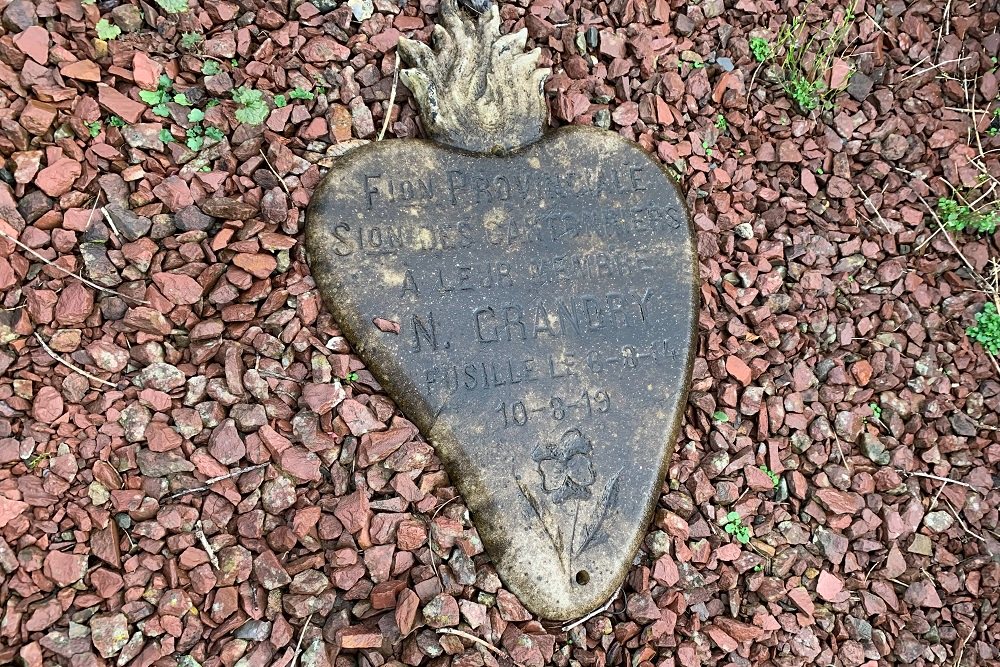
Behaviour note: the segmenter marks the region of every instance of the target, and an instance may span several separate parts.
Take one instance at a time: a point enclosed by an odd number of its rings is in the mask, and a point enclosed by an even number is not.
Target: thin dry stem
[[[102,206],[100,209],[105,220],[108,224],[115,235],[120,241],[121,235],[114,222],[111,216],[106,207]]]
[[[928,210],[953,249],[958,255],[971,273],[975,281],[997,300],[997,290],[981,277],[975,268],[964,254],[958,247],[952,237],[948,232],[937,213],[930,205],[923,196],[917,193],[917,196]]]
[[[399,76],[400,54],[398,49],[396,50],[393,81],[383,123],[376,141],[382,141],[387,130],[391,117],[397,91]]]
[[[168,498],[173,499],[191,494],[209,490],[211,485],[220,481],[236,477],[245,473],[260,469],[269,465],[268,462],[238,469],[229,473],[208,479],[202,486],[189,489],[182,490],[170,495]]]
[[[201,520],[199,519],[195,525],[195,534],[199,541],[202,545],[208,556],[210,562],[214,568],[219,569],[220,565],[216,553],[207,539],[204,532]]]
[[[952,504],[952,503],[945,498],[945,502],[951,511],[951,513],[958,522],[963,531],[972,537],[982,542],[988,542],[985,538],[971,530],[963,519],[961,518],[960,514]]]
[[[301,652],[301,646],[307,629],[311,620],[313,614],[310,614],[306,619],[299,636],[297,644],[289,667],[295,667],[299,656]]]
[[[899,472],[905,476],[911,476],[935,480],[966,487],[978,493],[981,492],[977,488],[970,484],[950,478],[922,472],[910,472],[899,470]]]
[[[68,270],[44,257],[34,250],[0,229],[0,237],[6,238],[23,250],[29,253],[44,263],[60,271],[69,276],[73,277],[94,289],[142,304],[149,304],[144,300],[122,294],[112,289],[101,286],[79,275]]]
[[[34,335],[46,353],[56,361],[88,379],[112,388],[117,388],[117,385],[108,381],[104,380],[93,375],[73,364],[65,360],[49,347],[36,331]]]
[[[876,207],[862,187],[858,185],[858,189],[864,197],[867,206],[877,217],[881,223],[884,229],[884,231],[889,232],[889,227],[887,222],[881,214],[878,208]]]
[[[942,41],[945,34],[950,34],[950,24],[952,0],[948,0],[943,12],[941,24],[939,25],[937,42],[935,48],[935,58],[937,58],[940,51]],[[948,32],[945,33],[946,28]]]
[[[927,72],[952,63],[957,63],[962,61],[969,56],[964,56],[962,57],[942,62],[928,67],[909,75],[903,77],[900,82],[905,81],[911,78],[919,76]]]
[[[435,631],[439,634],[445,634],[457,636],[475,643],[485,648],[499,657],[510,660],[509,656],[503,651],[482,639],[471,634],[460,630],[449,628],[440,628]]]
[[[259,151],[266,165],[269,169],[275,176],[288,196],[292,196],[287,185],[278,173],[271,164],[268,159],[266,155],[261,148]]]
[[[616,600],[621,592],[621,587],[619,587],[613,595],[599,608],[591,612],[585,616],[562,627],[562,632],[567,632],[595,617],[605,612]]]
[[[968,642],[975,633],[975,627],[974,627],[965,638],[961,642],[958,650],[956,653],[956,657],[952,667],[958,667],[962,660],[964,656],[964,651],[966,646]]]
[[[844,466],[848,471],[853,473],[851,466],[846,459],[839,437],[835,437],[835,444],[841,459]]]

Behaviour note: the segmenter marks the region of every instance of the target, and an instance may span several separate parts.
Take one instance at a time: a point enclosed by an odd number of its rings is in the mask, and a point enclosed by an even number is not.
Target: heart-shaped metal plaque
[[[316,193],[308,211],[307,250],[312,271],[324,300],[353,346],[410,419],[433,444],[470,509],[474,521],[503,581],[535,614],[561,620],[580,616],[602,604],[620,584],[642,539],[657,500],[678,432],[689,379],[697,304],[697,262],[690,221],[676,186],[658,163],[635,144],[607,131],[577,127],[552,131],[533,143],[494,154],[470,152],[424,140],[393,140],[365,145],[339,159]],[[376,320],[396,322],[399,328],[377,326]]]

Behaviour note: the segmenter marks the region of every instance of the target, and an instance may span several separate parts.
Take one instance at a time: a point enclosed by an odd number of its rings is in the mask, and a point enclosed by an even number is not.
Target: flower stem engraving
[[[519,489],[528,502],[553,546],[558,556],[561,568],[566,572],[566,565],[564,561],[564,557],[563,540],[561,530],[557,523],[554,527],[550,525],[552,519],[548,512],[544,511],[538,500],[525,485],[521,479],[515,475],[515,480]]]
[[[609,537],[604,526],[619,498],[620,479],[625,467],[619,468],[605,483],[601,496],[594,502],[588,502],[592,497],[591,488],[596,480],[592,458],[593,446],[576,428],[565,431],[559,442],[536,448],[532,454],[540,479],[543,495],[535,494],[520,476],[515,475],[515,481],[557,553],[563,571],[567,572],[567,559],[571,570],[573,559],[582,555],[589,549],[605,542]],[[566,525],[571,537],[568,545],[564,543],[561,525]],[[566,511],[567,500],[575,500],[571,511]]]
[[[593,520],[585,526],[582,532],[583,543],[576,552],[576,556],[584,553],[588,548],[602,543],[608,539],[607,531],[602,531],[604,523],[609,514],[611,508],[617,504],[619,493],[619,480],[624,469],[623,465],[606,483],[602,495],[595,507],[596,512],[592,515]]]

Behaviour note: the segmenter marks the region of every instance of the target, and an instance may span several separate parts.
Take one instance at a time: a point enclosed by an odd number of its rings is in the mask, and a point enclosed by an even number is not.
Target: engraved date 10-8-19
[[[611,397],[609,392],[603,389],[595,391],[583,390],[578,397],[568,398],[553,395],[547,403],[537,404],[522,400],[511,402],[501,401],[495,410],[502,418],[504,429],[525,425],[535,416],[548,417],[556,421],[563,421],[567,416],[580,418],[589,417],[608,412],[611,408]]]

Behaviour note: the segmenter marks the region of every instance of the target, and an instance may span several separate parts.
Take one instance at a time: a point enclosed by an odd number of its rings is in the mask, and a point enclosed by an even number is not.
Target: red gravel
[[[347,4],[213,0],[180,15],[159,15],[154,3],[0,0],[0,479],[0,664],[265,666],[306,665],[544,665],[998,665],[1000,382],[987,355],[963,334],[984,298],[946,237],[938,233],[922,202],[979,185],[975,157],[995,176],[1000,143],[983,132],[990,119],[961,109],[996,109],[1000,16],[995,2],[861,4],[848,58],[858,70],[830,113],[803,118],[749,54],[750,35],[774,37],[795,3],[743,0],[504,3],[505,31],[525,27],[554,73],[548,83],[554,123],[604,123],[645,146],[681,175],[698,231],[703,283],[700,344],[684,433],[643,551],[612,608],[568,632],[533,619],[498,580],[438,459],[352,353],[319,300],[299,243],[304,207],[330,161],[383,126],[400,33],[428,39],[437,3],[374,2],[374,15],[358,23]],[[162,72],[226,135],[195,153],[184,146],[188,110],[171,102],[168,117],[155,116],[138,91],[156,91]],[[203,106],[242,84],[276,95],[301,86],[316,95],[272,110],[262,126],[239,125],[232,102]],[[983,275],[1000,251],[996,238],[958,237],[964,257]],[[399,88],[386,136],[419,136],[412,99]],[[754,537],[744,546],[722,529],[729,511],[743,516]],[[124,28],[113,42],[94,41],[101,17]],[[807,15],[819,27],[838,3],[816,0]],[[582,54],[578,35],[593,27],[599,44]],[[442,629],[460,630],[496,647],[492,650]],[[181,46],[182,33],[204,33],[196,46]],[[760,465],[780,476],[777,488]]]

